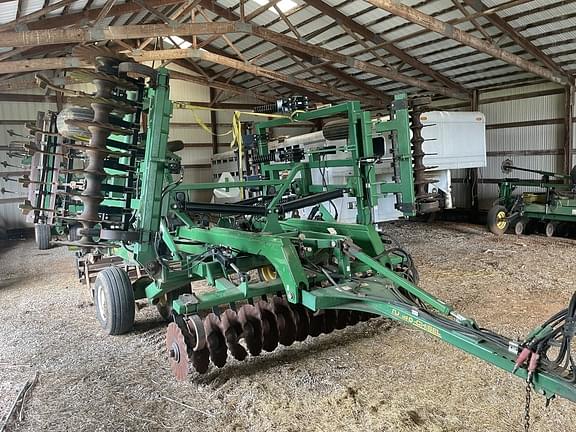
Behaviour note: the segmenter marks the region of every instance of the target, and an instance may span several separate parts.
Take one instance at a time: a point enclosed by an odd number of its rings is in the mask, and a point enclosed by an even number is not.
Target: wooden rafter
[[[454,26],[470,21],[472,19],[479,18],[490,13],[494,13],[534,1],[532,0],[511,0],[511,1],[495,6],[484,12],[479,12],[446,21],[446,24]],[[397,44],[405,42],[421,36],[427,34],[430,30],[426,28],[412,33],[407,34],[375,46],[375,48],[385,48],[392,44]],[[355,56],[361,55],[369,51],[365,49],[361,49],[350,53]],[[415,48],[413,45],[411,49]]]
[[[369,41],[377,45],[388,42],[383,37],[373,32],[367,27],[358,23],[345,15],[335,8],[325,3],[321,0],[305,0],[306,3],[333,19],[338,24],[360,35]],[[397,47],[392,43],[388,43],[385,48],[388,52],[421,72],[433,78],[443,85],[456,89],[463,92],[468,91],[459,84],[454,82],[448,78],[406,53],[401,49]]]
[[[323,64],[322,68],[328,73],[341,80],[362,90],[372,96],[386,101],[391,99],[391,97],[369,85],[345,73],[337,67],[327,64]],[[309,63],[313,64],[318,61],[313,57],[304,53],[291,51],[291,52]]]
[[[455,27],[428,15],[418,10],[392,0],[367,0],[373,5],[436,33],[440,34],[511,64],[516,66],[526,71],[543,77],[553,82],[564,85],[570,84],[571,80],[564,75],[543,67],[539,66],[516,55],[506,51],[488,42],[473,36]]]
[[[298,80],[293,77],[234,59],[202,50],[186,49],[174,49],[172,50],[163,50],[151,51],[144,53],[134,53],[133,56],[136,60],[141,62],[167,59],[196,58],[225,66],[231,68],[249,73],[253,75],[264,77],[272,80],[291,84],[298,87],[332,95],[341,99],[350,100],[358,99],[370,105],[381,105],[384,101],[375,99],[362,97],[310,81]]]
[[[470,18],[470,23],[475,27],[478,32],[482,34],[484,38],[488,41],[493,42],[492,38],[479,22],[478,23],[477,19],[472,18],[471,20]],[[468,16],[470,14],[469,13],[466,9],[460,2],[460,0],[452,0],[452,2],[464,16]]]
[[[165,15],[161,12],[157,10],[154,6],[149,5],[147,0],[132,0],[143,8],[147,10],[153,15],[160,19],[163,22],[170,25],[175,25],[176,23],[169,17]]]
[[[30,14],[21,17],[21,10],[22,0],[19,0],[18,4],[17,13],[16,19],[12,21],[5,24],[0,25],[0,32],[11,30],[21,25],[38,19],[44,16],[53,11],[68,5],[75,0],[62,0],[52,5],[46,6],[39,10]]]
[[[84,10],[83,11],[54,17],[48,17],[45,19],[28,23],[27,26],[29,30],[35,30],[55,28],[55,29],[78,24],[82,22],[91,21],[97,18],[104,7]],[[134,13],[138,13],[142,10],[141,6],[133,2],[128,2],[116,5],[111,8],[106,15],[106,17],[116,16]],[[182,2],[182,0],[148,0],[147,5],[155,7],[177,4]]]
[[[189,5],[186,3],[181,5],[173,12],[168,15],[167,18],[170,21],[165,21],[166,24],[168,24],[175,21],[179,23],[183,23],[183,17],[186,17],[186,13],[195,7],[200,0],[196,0],[196,1]],[[151,43],[155,38],[153,37],[148,38],[139,45],[138,49],[143,49]]]
[[[413,60],[412,63],[418,62],[419,65],[425,70],[429,70],[439,82],[442,78],[448,81],[450,85],[449,87],[457,91],[453,93],[461,93],[460,98],[467,98],[467,90],[463,87],[451,81],[447,78],[436,72],[432,69],[420,63],[415,59],[404,54],[403,51],[394,47],[389,49],[392,51],[399,51],[398,55],[404,57],[408,61],[408,57]],[[225,18],[231,21],[236,21],[240,19],[235,13],[218,5],[214,1],[204,0],[201,5],[216,14],[221,15]],[[351,24],[351,31],[358,31],[358,33],[365,37],[369,35],[364,31],[364,27],[354,22],[355,25]],[[364,84],[360,85],[361,81],[355,78],[351,77],[346,81],[360,88],[365,88],[369,85]],[[375,38],[380,42],[384,40],[368,30],[371,35],[370,38]],[[298,30],[293,26],[288,25],[290,29],[295,28],[292,30],[298,38]],[[320,4],[326,5],[320,1],[318,4],[318,0],[311,0],[319,7],[323,8]],[[401,81],[403,80],[398,78],[405,77],[403,74],[398,74],[394,77]],[[279,16],[285,21],[289,18],[284,14]],[[348,18],[339,12],[335,11],[339,14],[348,22]],[[309,57],[308,52],[300,50],[298,51]],[[345,73],[340,71],[339,77],[342,78]],[[428,87],[430,91],[429,83],[423,84]],[[264,6],[270,6],[270,2]],[[286,49],[291,47],[284,45]],[[384,93],[379,92],[382,98],[383,94]],[[418,83],[421,84],[425,82],[421,81]],[[334,8],[328,8],[330,9],[337,10]],[[413,81],[411,85],[415,84]],[[322,9],[321,12],[325,12]],[[342,64],[348,64],[347,62]],[[415,86],[419,88],[419,85]],[[262,26],[261,28],[265,30]],[[282,35],[280,36],[287,37]]]
[[[108,14],[116,2],[116,0],[107,0],[103,7],[100,11],[97,17],[92,21],[91,26],[95,26],[99,24],[102,20],[108,16]]]
[[[542,63],[548,68],[562,75],[566,75],[566,72],[559,66],[547,55],[526,38],[513,28],[506,20],[495,14],[486,14],[485,17],[488,21],[509,37],[527,52]],[[464,2],[478,12],[484,12],[489,9],[481,0],[464,0]]]
[[[75,28],[32,31],[28,32],[6,32],[0,40],[0,46],[27,46],[34,45],[41,40],[43,44],[79,42],[89,42],[101,40],[111,40],[134,39],[156,36],[178,36],[237,33],[248,33],[275,44],[324,59],[331,62],[343,64],[371,74],[444,95],[461,99],[468,99],[468,93],[440,86],[402,74],[396,71],[358,60],[358,59],[286,36],[252,24],[237,22],[224,22],[182,24],[176,27],[163,24],[155,24],[106,27],[95,29],[81,29]],[[2,72],[7,63],[3,62],[0,66],[0,73],[8,73]],[[33,63],[29,63],[27,67],[32,67]]]

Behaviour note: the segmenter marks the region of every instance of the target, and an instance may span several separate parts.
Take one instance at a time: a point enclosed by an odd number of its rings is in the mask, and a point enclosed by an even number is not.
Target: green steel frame
[[[403,262],[402,258],[390,253],[371,222],[371,210],[380,192],[397,194],[405,212],[413,214],[414,189],[412,180],[407,106],[402,96],[397,97],[390,121],[377,123],[376,131],[390,134],[398,144],[395,148],[401,180],[394,184],[378,184],[367,160],[373,156],[371,117],[355,102],[295,114],[291,119],[277,119],[256,125],[260,154],[267,154],[266,130],[282,124],[345,115],[349,123],[348,151],[352,158],[343,162],[354,170],[345,191],[356,197],[358,205],[358,224],[282,218],[277,211],[278,199],[272,200],[266,207],[267,212],[260,230],[242,231],[222,223],[207,227],[197,223],[178,204],[178,194],[193,190],[222,189],[222,183],[181,184],[169,179],[168,164],[175,156],[167,150],[169,122],[172,111],[169,95],[168,71],[160,68],[156,85],[148,90],[145,105],[148,112],[148,126],[144,157],[138,167],[139,193],[131,206],[134,210],[134,230],[140,233],[139,241],[114,248],[112,253],[144,269],[147,276],[136,281],[133,286],[136,299],[148,299],[152,304],[169,295],[174,313],[179,316],[191,316],[236,302],[282,292],[290,303],[303,305],[310,310],[341,309],[374,313],[417,328],[506,371],[512,372],[518,355],[518,343],[479,329],[473,321],[456,313],[452,307],[414,284],[399,269]],[[278,197],[296,185],[302,196],[323,192],[322,186],[310,184],[310,169],[325,165],[316,154],[309,161],[292,164],[261,164],[266,179],[226,183],[226,187],[260,188],[265,194],[267,187],[274,186]],[[542,369],[532,379],[533,386],[549,399],[555,395],[576,401],[576,386],[560,376]],[[247,276],[249,271],[271,265],[278,276],[273,280],[253,281]],[[207,292],[192,292],[191,282],[204,279],[212,289]],[[513,372],[521,378],[527,379],[527,369],[519,368]],[[217,254],[225,251],[228,263],[217,260]],[[328,267],[336,278],[321,270]]]
[[[576,222],[576,198],[572,192],[573,185],[569,184],[553,183],[535,180],[506,179],[499,183],[499,198],[498,202],[504,206],[508,211],[512,210],[517,198],[513,194],[514,190],[519,187],[527,187],[540,189],[544,191],[545,199],[544,203],[527,202],[523,199],[520,204],[516,204],[517,210],[510,216],[510,222],[524,218],[529,220],[546,221],[571,222]],[[567,195],[566,196],[555,194],[558,191]]]

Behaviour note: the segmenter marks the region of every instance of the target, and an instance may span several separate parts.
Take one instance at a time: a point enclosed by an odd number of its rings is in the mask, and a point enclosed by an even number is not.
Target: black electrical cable
[[[326,154],[321,154],[320,158],[320,162],[324,162],[324,168],[320,167],[320,163],[319,168],[322,179],[322,183],[323,187],[327,190],[327,183],[325,175],[326,168],[325,163],[326,165],[326,161],[321,160],[325,158]],[[335,215],[334,219],[337,220],[339,215],[337,208],[331,199],[329,202],[333,209],[334,209]]]

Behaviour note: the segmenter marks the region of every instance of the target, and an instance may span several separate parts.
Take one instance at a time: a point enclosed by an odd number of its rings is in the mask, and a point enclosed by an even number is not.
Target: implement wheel
[[[508,221],[505,207],[501,205],[494,205],[489,211],[487,217],[487,226],[491,232],[497,235],[503,235],[509,227],[509,221]]]
[[[96,311],[97,317],[103,329],[110,335],[119,335],[127,332],[131,330],[133,326],[135,317],[135,303],[133,287],[126,271],[118,267],[110,267],[101,271],[97,277],[94,286],[94,292]]]
[[[552,237],[555,235],[557,227],[556,223],[552,222],[547,222],[546,226],[545,227],[545,235],[548,237]]]
[[[50,226],[42,223],[43,224],[35,224],[35,240],[39,250],[44,250],[49,249],[50,245],[51,231]]]
[[[521,235],[525,232],[526,228],[526,225],[524,221],[520,220],[515,224],[514,229],[516,235]]]

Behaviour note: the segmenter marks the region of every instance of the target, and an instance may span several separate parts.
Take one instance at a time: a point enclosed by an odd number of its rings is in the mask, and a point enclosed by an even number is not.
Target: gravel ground
[[[163,350],[165,327],[152,307],[138,311],[135,331],[121,337],[106,337],[95,320],[94,308],[85,289],[75,280],[72,253],[63,248],[38,252],[31,241],[0,244],[0,424],[22,386],[38,372],[39,380],[26,399],[21,420],[8,425],[8,430],[25,431],[289,431],[522,431],[524,387],[521,381],[416,330],[378,319],[241,362],[229,360],[226,367],[178,384],[173,380]],[[412,253],[421,274],[421,286],[453,304],[461,313],[475,317],[480,324],[510,336],[521,336],[566,305],[576,286],[573,277],[576,264],[573,240],[530,236],[497,238],[476,225],[399,223],[386,226]],[[546,410],[542,398],[535,397],[532,406],[532,431],[573,431],[576,423],[576,407],[565,400],[554,401]]]

